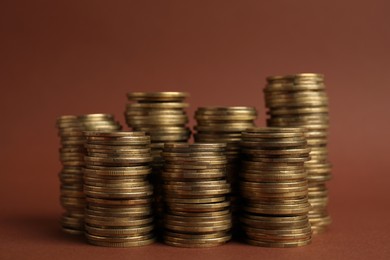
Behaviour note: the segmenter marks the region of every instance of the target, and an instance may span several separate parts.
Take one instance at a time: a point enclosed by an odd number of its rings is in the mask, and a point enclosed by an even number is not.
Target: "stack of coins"
[[[128,126],[135,131],[143,131],[150,135],[153,160],[153,173],[151,176],[151,180],[154,185],[155,189],[156,213],[159,226],[163,225],[161,224],[163,209],[161,190],[161,172],[163,164],[163,160],[161,154],[165,143],[170,142],[187,142],[191,135],[191,131],[186,125],[188,122],[188,117],[185,110],[189,104],[184,102],[188,95],[187,93],[179,92],[135,92],[126,94],[130,102],[126,108],[125,116]]]
[[[59,132],[58,133],[61,139],[60,158],[63,167],[59,175],[61,184],[60,189],[60,199],[62,207],[66,210],[62,216],[61,221],[62,230],[67,233],[72,234],[83,234],[84,226],[84,216],[85,200],[83,190],[83,176],[82,172],[84,151],[83,126],[78,116],[72,115],[65,115],[58,118],[56,124]]]
[[[81,116],[71,115],[58,117],[57,126],[61,140],[60,159],[63,165],[63,168],[59,175],[61,183],[61,203],[66,211],[62,216],[61,221],[62,231],[72,234],[83,234],[84,226],[84,214],[85,200],[83,190],[83,179],[82,168],[84,164],[84,144],[85,140],[83,134],[83,130],[95,130],[99,129],[113,131],[121,129],[121,125],[115,121],[114,116],[109,114],[90,114]]]
[[[85,212],[85,235],[91,244],[110,247],[127,247],[147,245],[154,242],[152,202],[153,188],[147,179],[151,171],[150,163],[152,159],[150,151],[150,137],[141,132],[100,132],[89,131],[84,133],[86,140],[85,146],[86,150],[84,174],[84,190],[87,204]]]
[[[229,107],[199,107],[195,113],[195,118],[197,122],[195,129],[197,131],[194,135],[195,141],[201,143],[227,143],[227,148],[226,153],[228,162],[227,169],[227,174],[228,182],[231,183],[232,191],[231,195],[233,216],[237,215],[235,213],[239,204],[237,201],[238,197],[238,178],[240,155],[240,150],[241,132],[255,125],[254,121],[257,117],[257,113],[255,107],[248,107],[233,106]]]
[[[80,116],[80,119],[82,123],[83,127],[85,131],[118,131],[122,129],[122,127],[119,122],[115,120],[114,116],[111,114],[104,114],[98,113],[96,114],[88,114]]]
[[[328,192],[326,186],[326,182],[330,180],[331,174],[331,166],[328,160],[327,141],[329,124],[328,103],[327,95],[325,91],[324,76],[320,74],[306,73],[296,75],[268,77],[267,80],[268,84],[264,90],[266,106],[269,108],[268,114],[271,115],[267,121],[267,126],[286,127],[302,127],[307,129],[307,140],[311,150],[311,160],[306,163],[306,169],[308,173],[309,187],[309,200],[312,206],[309,216],[312,225],[313,233],[319,233],[324,231],[331,222],[331,219],[327,211],[328,197]]]
[[[162,174],[163,183],[164,199],[167,209],[164,219],[164,242],[169,245],[180,247],[209,247],[221,245],[227,242],[231,237],[230,230],[232,225],[231,220],[231,214],[229,209],[230,203],[226,195],[230,192],[230,185],[226,179],[226,166],[227,162],[225,154],[225,144],[190,144],[165,144],[163,155],[165,162]]]
[[[310,159],[309,150],[303,129],[297,128],[253,128],[243,132],[242,138],[242,171],[240,175],[240,189],[243,200],[243,213],[240,219],[246,238],[247,243],[258,246],[273,247],[293,247],[306,245],[311,242],[311,229],[308,214],[310,207],[308,200],[308,186],[304,163]]]

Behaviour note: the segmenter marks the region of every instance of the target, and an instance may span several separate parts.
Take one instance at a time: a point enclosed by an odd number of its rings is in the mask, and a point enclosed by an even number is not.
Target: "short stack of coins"
[[[118,131],[122,129],[122,127],[119,122],[115,120],[114,116],[111,114],[98,113],[94,114],[88,114],[80,116],[80,119],[82,123],[84,131]]]
[[[235,217],[239,203],[237,200],[238,198],[238,177],[240,157],[240,149],[241,133],[248,128],[254,127],[257,116],[256,108],[252,107],[231,106],[229,107],[199,107],[195,113],[195,118],[198,124],[194,127],[196,131],[194,135],[195,141],[201,143],[227,143],[227,148],[226,153],[228,162],[227,169],[227,177],[232,189],[231,194],[233,217]]]
[[[264,90],[266,106],[269,110],[268,113],[270,117],[267,121],[267,126],[284,127],[302,127],[307,129],[307,136],[308,144],[311,149],[311,160],[306,163],[306,169],[308,173],[309,187],[309,200],[312,207],[309,216],[314,234],[323,232],[332,221],[327,211],[328,197],[328,191],[326,187],[326,182],[330,180],[331,174],[331,166],[328,159],[327,142],[329,124],[328,103],[328,98],[325,91],[324,76],[320,74],[308,73],[299,74],[286,76],[276,76],[267,78],[267,85]]]
[[[85,140],[83,136],[83,131],[88,130],[100,130],[116,131],[121,129],[121,125],[115,120],[113,115],[109,114],[89,114],[80,116],[72,115],[58,117],[57,126],[59,130],[59,135],[61,138],[60,159],[63,165],[63,168],[60,174],[61,188],[61,203],[67,212],[63,214],[61,220],[62,230],[71,234],[83,234],[84,226],[84,214],[85,200],[83,190],[83,179],[82,168],[84,164],[84,144]]]
[[[86,196],[85,223],[85,234],[87,239],[91,244],[110,247],[128,247],[148,245],[154,242],[154,230],[152,203],[153,199],[153,188],[148,180],[148,176],[151,172],[151,164],[152,158],[150,150],[150,137],[141,132],[114,132],[88,131],[83,133],[86,139],[86,149],[84,173],[84,192]]]
[[[243,201],[243,209],[240,219],[247,243],[258,246],[271,247],[295,247],[310,244],[312,234],[308,214],[310,207],[308,196],[307,174],[305,170],[305,162],[309,160],[310,147],[308,148],[304,130],[300,128],[251,128],[242,133],[242,170],[240,174],[240,190]]]
[[[72,115],[65,115],[58,118],[56,124],[59,132],[58,133],[61,139],[60,158],[63,167],[59,175],[61,184],[60,189],[60,198],[61,204],[65,211],[61,218],[61,225],[64,232],[71,234],[83,234],[84,226],[84,217],[85,199],[83,191],[83,177],[82,168],[84,164],[84,149],[83,126],[78,116]]]
[[[164,169],[162,173],[164,201],[166,204],[166,212],[164,215],[164,242],[169,245],[180,247],[209,247],[221,245],[232,239],[230,231],[232,224],[230,206],[230,202],[227,196],[230,192],[230,185],[226,179],[226,169],[227,161],[225,153],[226,144],[178,144],[165,144],[163,153],[164,161]]]
[[[163,208],[161,193],[161,171],[163,164],[161,153],[166,142],[188,142],[191,135],[190,129],[186,126],[188,122],[188,117],[185,110],[188,106],[188,103],[184,102],[189,95],[183,92],[133,92],[127,94],[128,100],[131,102],[127,104],[125,115],[126,121],[129,127],[135,131],[143,131],[150,135],[153,160],[153,173],[151,177],[155,188],[156,213],[159,224],[158,227],[161,227],[161,223]]]

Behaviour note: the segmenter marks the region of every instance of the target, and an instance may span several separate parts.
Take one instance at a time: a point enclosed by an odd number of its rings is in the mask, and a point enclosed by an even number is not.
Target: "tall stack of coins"
[[[242,133],[242,152],[243,156],[240,189],[244,202],[241,220],[247,243],[258,246],[273,247],[291,247],[302,246],[310,243],[312,234],[308,215],[309,209],[307,176],[304,163],[310,159],[309,150],[303,129],[297,128],[252,128]]]
[[[66,211],[62,216],[61,223],[63,231],[72,234],[83,234],[84,226],[84,214],[85,200],[83,190],[83,180],[82,167],[84,164],[84,143],[83,130],[92,130],[103,129],[113,131],[121,129],[121,125],[115,121],[113,115],[107,114],[90,114],[81,116],[71,115],[58,117],[57,126],[61,140],[60,159],[63,165],[63,168],[59,175],[61,183],[61,203]]]
[[[227,148],[226,153],[228,162],[227,169],[227,178],[232,187],[231,199],[232,201],[232,211],[235,213],[239,204],[237,203],[238,193],[238,178],[240,155],[240,150],[241,132],[255,125],[254,121],[257,117],[257,113],[255,107],[248,107],[233,106],[229,107],[199,107],[195,113],[195,117],[197,124],[195,127],[196,132],[194,136],[196,142],[205,143],[227,143]]]
[[[84,133],[86,140],[86,150],[84,174],[84,189],[87,205],[85,212],[85,235],[91,244],[110,247],[127,247],[147,245],[154,242],[152,202],[153,188],[146,178],[151,172],[150,163],[152,159],[150,151],[150,137],[141,132],[99,132],[89,131]]]
[[[161,154],[165,143],[170,142],[187,142],[191,135],[190,129],[186,126],[188,122],[188,117],[185,110],[189,104],[184,102],[188,95],[187,93],[179,92],[132,92],[127,95],[129,101],[132,101],[127,105],[125,114],[127,125],[136,131],[143,131],[150,135],[153,160],[153,167],[152,182],[155,188],[156,212],[159,223],[162,217],[163,207],[161,193],[161,171],[163,164],[163,160]]]
[[[331,219],[327,212],[328,196],[328,192],[326,186],[326,182],[330,180],[331,174],[331,166],[328,160],[327,141],[329,124],[328,103],[327,95],[325,91],[324,76],[320,74],[307,73],[293,75],[268,77],[266,89],[264,89],[266,106],[269,108],[268,114],[271,115],[267,121],[268,126],[287,127],[302,127],[307,129],[307,138],[308,144],[311,149],[311,160],[306,163],[306,169],[308,173],[309,187],[309,200],[312,207],[309,216],[312,225],[313,233],[319,233],[324,231],[330,223]]]
[[[221,245],[228,241],[231,237],[230,230],[232,225],[231,220],[231,214],[229,209],[230,203],[226,195],[230,192],[230,185],[226,179],[226,166],[227,162],[225,154],[225,144],[165,144],[163,153],[164,161],[164,170],[162,173],[164,197],[167,209],[164,219],[164,242],[169,245],[180,247],[209,247]]]
[[[59,132],[58,133],[61,139],[60,158],[63,167],[59,175],[61,184],[60,191],[60,198],[61,204],[65,211],[61,218],[61,225],[64,232],[72,234],[83,234],[84,226],[84,216],[85,200],[83,190],[83,176],[82,172],[84,151],[83,126],[78,116],[72,115],[66,115],[58,118],[56,124]]]

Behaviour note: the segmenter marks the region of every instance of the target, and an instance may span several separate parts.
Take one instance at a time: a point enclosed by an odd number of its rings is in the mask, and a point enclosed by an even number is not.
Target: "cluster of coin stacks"
[[[168,245],[180,247],[209,247],[221,245],[231,239],[230,229],[232,225],[231,221],[230,202],[226,195],[230,192],[230,185],[226,179],[226,166],[227,162],[225,152],[226,144],[188,144],[172,143],[165,145],[163,153],[164,161],[164,169],[162,173],[163,185],[163,197],[166,204],[166,212],[164,215],[164,242]]]
[[[310,147],[308,148],[304,130],[300,128],[252,128],[242,133],[242,172],[240,172],[240,190],[243,200],[243,210],[240,219],[247,243],[258,246],[273,247],[295,247],[310,244],[312,233],[308,216],[309,209],[307,176],[304,163],[309,160]]]
[[[61,219],[62,230],[71,234],[83,234],[84,224],[84,214],[85,200],[83,190],[83,179],[82,168],[84,164],[84,144],[85,140],[83,134],[83,130],[92,130],[103,129],[113,131],[121,129],[121,125],[115,121],[114,116],[109,114],[90,114],[80,116],[72,115],[62,116],[58,118],[57,125],[61,139],[60,158],[63,165],[63,169],[60,173],[61,189],[61,204],[66,210]]]
[[[267,121],[267,126],[288,127],[303,127],[307,129],[307,140],[311,150],[311,160],[305,164],[308,173],[309,189],[309,201],[312,207],[309,216],[312,228],[314,234],[323,232],[332,221],[327,211],[328,197],[328,192],[326,186],[326,182],[330,180],[331,174],[331,166],[328,160],[327,140],[329,124],[328,103],[327,95],[325,91],[324,76],[320,74],[306,73],[293,75],[269,77],[267,79],[267,84],[264,90],[266,105],[269,109],[268,113],[270,117]]]
[[[161,171],[163,164],[163,160],[161,154],[165,143],[170,142],[187,142],[191,135],[190,129],[186,126],[188,122],[188,117],[185,110],[189,104],[184,102],[188,95],[187,93],[179,92],[133,92],[127,94],[128,100],[131,102],[127,104],[125,115],[126,121],[129,127],[136,131],[143,131],[150,135],[153,160],[153,173],[151,176],[151,180],[155,188],[156,214],[159,228],[163,225],[161,224],[163,210],[161,184]]]
[[[152,204],[153,187],[148,180],[148,176],[151,172],[151,166],[150,137],[141,132],[114,132],[88,131],[83,133],[86,139],[86,149],[84,173],[84,192],[86,196],[85,223],[85,235],[91,244],[110,247],[124,247],[141,246],[151,244],[155,240],[153,232],[154,226]]]
[[[240,149],[241,133],[248,128],[254,127],[254,121],[257,117],[257,113],[255,107],[248,107],[233,106],[229,107],[199,107],[195,113],[195,118],[198,124],[194,127],[196,131],[194,135],[195,142],[206,143],[227,143],[226,154],[228,162],[227,167],[227,177],[228,181],[231,185],[232,191],[230,196],[232,204],[232,208],[234,220],[236,215],[238,204],[238,178],[240,155]]]

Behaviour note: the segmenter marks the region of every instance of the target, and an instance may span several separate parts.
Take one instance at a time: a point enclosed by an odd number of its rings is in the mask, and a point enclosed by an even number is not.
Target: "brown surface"
[[[390,94],[390,32],[389,1],[222,1],[1,1],[0,6],[1,31],[0,52],[1,85],[0,106],[2,125],[0,139],[1,176],[0,199],[1,210],[0,259],[33,259],[122,258],[189,258],[203,259],[207,258],[244,259],[259,258],[390,259],[390,228],[389,185],[390,181],[388,153],[390,144],[389,98]],[[264,125],[265,112],[262,91],[265,76],[307,71],[325,73],[331,104],[331,159],[334,165],[334,178],[329,185],[331,192],[330,212],[335,222],[328,232],[315,238],[312,245],[303,248],[282,250],[259,248],[233,243],[219,248],[204,250],[183,250],[161,245],[129,250],[99,248],[85,244],[82,240],[64,235],[59,231],[58,218],[61,212],[58,201],[59,191],[57,174],[60,168],[58,160],[58,140],[54,126],[55,118],[62,114],[79,114],[95,112],[112,112],[122,121],[127,91],[175,90],[191,92],[191,115],[198,105],[252,105],[258,108],[260,116],[258,123]]]

